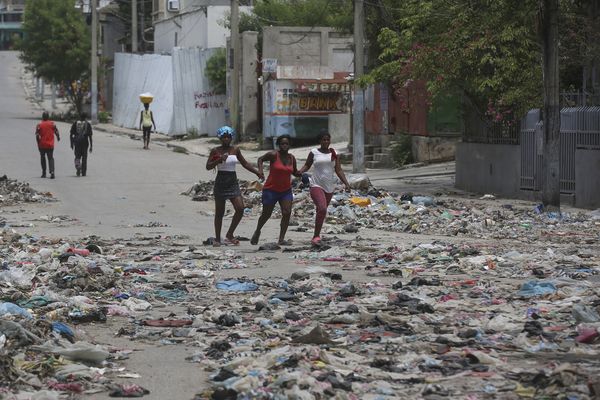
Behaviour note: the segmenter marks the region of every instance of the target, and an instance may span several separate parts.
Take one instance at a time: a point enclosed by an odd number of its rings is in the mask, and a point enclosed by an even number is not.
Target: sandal
[[[235,238],[225,238],[224,240],[224,244],[227,245],[232,245],[236,246],[240,244],[239,240],[238,240]]]
[[[313,238],[311,241],[311,244],[315,246],[320,246],[321,244],[321,238],[318,236],[314,237]]]
[[[282,246],[289,246],[293,244],[293,241],[290,239],[286,239],[288,240],[283,240],[278,242],[279,245]]]

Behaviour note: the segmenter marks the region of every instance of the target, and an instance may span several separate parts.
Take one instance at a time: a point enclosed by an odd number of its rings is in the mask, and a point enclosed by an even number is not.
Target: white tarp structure
[[[173,130],[177,133],[185,133],[194,127],[200,135],[206,133],[212,136],[216,135],[216,130],[221,126],[225,125],[225,110],[227,106],[227,99],[225,94],[216,94],[211,88],[205,70],[207,62],[217,49],[210,49],[202,50],[197,48],[181,49],[175,48],[172,53],[173,65],[173,88],[175,93],[173,107],[174,115]]]
[[[215,135],[216,128],[225,124],[226,95],[215,95],[211,89],[204,72],[207,61],[215,50],[187,49],[174,48],[172,56],[152,54],[142,55],[119,53],[115,55],[113,109],[113,124],[129,128],[139,128],[140,111],[144,108],[139,99],[139,93],[150,92],[155,96],[150,106],[159,132],[171,135],[184,134],[194,129],[199,134]]]
[[[129,128],[139,128],[140,111],[144,108],[138,95],[145,92],[150,92],[154,95],[154,99],[150,106],[154,116],[157,130],[163,133],[171,133],[173,116],[173,94],[172,64],[170,56],[153,55],[140,55],[124,53],[116,53],[115,58],[113,95],[113,123],[118,126]]]

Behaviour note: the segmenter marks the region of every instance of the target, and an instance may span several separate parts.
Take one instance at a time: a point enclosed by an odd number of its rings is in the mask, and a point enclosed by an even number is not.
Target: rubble
[[[47,192],[43,193],[37,191],[31,188],[28,183],[23,183],[9,178],[6,175],[0,176],[0,206],[10,206],[25,203],[39,203],[57,201],[53,197],[51,193]]]

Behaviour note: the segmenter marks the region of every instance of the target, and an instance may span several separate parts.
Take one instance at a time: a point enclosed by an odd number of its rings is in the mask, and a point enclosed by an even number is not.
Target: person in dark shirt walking
[[[54,135],[60,142],[60,137],[58,129],[53,121],[49,120],[49,116],[48,112],[43,112],[42,121],[37,125],[35,134],[38,147],[40,153],[42,172],[41,178],[46,178],[46,158],[48,159],[48,163],[50,176],[51,179],[55,179],[54,160],[53,156],[54,144]]]
[[[78,176],[86,176],[87,170],[87,160],[88,148],[90,153],[92,153],[93,146],[92,139],[92,128],[90,123],[86,119],[86,114],[81,112],[80,119],[72,124],[70,131],[70,141],[71,149],[74,149],[76,174]]]

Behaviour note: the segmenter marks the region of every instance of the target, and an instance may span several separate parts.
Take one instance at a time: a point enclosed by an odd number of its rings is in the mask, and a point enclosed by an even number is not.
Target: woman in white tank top
[[[299,171],[300,175],[313,167],[313,175],[309,178],[310,188],[310,194],[316,208],[314,234],[311,243],[316,246],[320,245],[321,240],[320,235],[321,229],[326,216],[327,208],[331,200],[336,184],[335,173],[345,186],[346,191],[350,191],[350,186],[341,167],[339,159],[334,149],[329,147],[331,139],[330,133],[324,132],[319,135],[320,147],[311,150],[308,156],[305,164]]]
[[[214,223],[215,233],[214,246],[221,246],[221,231],[223,218],[225,210],[226,200],[230,200],[235,210],[231,224],[226,234],[224,244],[238,245],[239,241],[235,238],[234,233],[243,215],[244,205],[235,170],[238,162],[249,171],[257,175],[260,179],[264,179],[264,175],[246,161],[242,155],[239,147],[231,145],[234,134],[233,129],[227,126],[223,126],[217,130],[217,135],[221,142],[221,146],[212,149],[206,164],[206,169],[210,170],[216,167],[218,172],[214,183],[215,213]]]

